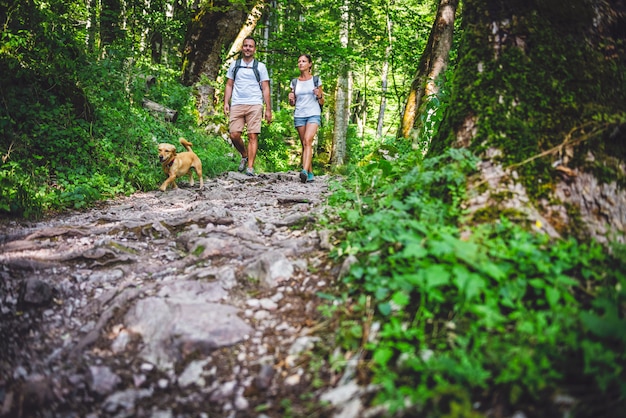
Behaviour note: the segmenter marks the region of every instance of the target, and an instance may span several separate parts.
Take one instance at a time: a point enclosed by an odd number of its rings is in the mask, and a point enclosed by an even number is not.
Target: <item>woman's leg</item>
[[[299,135],[301,139],[303,148],[302,161],[303,169],[309,172],[313,171],[312,170],[312,145],[313,141],[318,129],[318,125],[314,123],[309,123],[302,127],[298,128]]]

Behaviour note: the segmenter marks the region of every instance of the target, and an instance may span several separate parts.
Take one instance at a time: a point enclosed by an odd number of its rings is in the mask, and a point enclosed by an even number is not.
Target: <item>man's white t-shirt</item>
[[[321,115],[321,108],[313,91],[315,87],[313,77],[309,80],[305,81],[297,80],[295,92],[296,100],[294,115],[294,117],[306,117],[318,115]],[[319,78],[318,87],[322,86],[322,82]],[[293,79],[290,87],[293,89]]]
[[[257,81],[253,68],[254,60],[247,64],[242,60],[235,79],[233,77],[235,65],[238,62],[235,60],[228,69],[227,78],[234,79],[233,91],[231,98],[231,106],[245,104],[250,105],[259,104],[263,104],[263,99],[261,87]],[[266,65],[258,61],[258,69],[260,77],[260,82],[269,81],[269,76]]]

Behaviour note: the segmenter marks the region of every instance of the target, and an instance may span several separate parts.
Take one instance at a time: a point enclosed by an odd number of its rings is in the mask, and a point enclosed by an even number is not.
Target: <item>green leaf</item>
[[[429,254],[427,250],[421,243],[413,242],[408,242],[404,248],[401,252],[402,257],[420,259],[425,257]]]
[[[449,284],[451,279],[451,275],[445,266],[439,265],[432,265],[420,271],[420,273],[425,279],[425,284],[426,290],[436,287],[444,285]]]
[[[391,348],[387,347],[380,347],[375,350],[373,354],[373,361],[382,366],[388,365],[387,364],[393,355],[393,351]]]
[[[400,307],[403,307],[408,305],[410,301],[409,297],[406,293],[401,291],[398,291],[393,294],[392,299],[393,302]]]
[[[472,305],[470,310],[479,316],[481,321],[485,323],[484,324],[488,329],[496,328],[497,326],[505,321],[505,317],[497,310],[487,305]]]
[[[556,307],[558,302],[560,299],[560,291],[557,289],[551,287],[547,287],[545,288],[546,298],[549,304],[552,308]]]
[[[377,305],[379,310],[382,315],[387,316],[391,313],[392,309],[391,308],[391,304],[387,302]]]
[[[454,277],[453,281],[467,302],[471,301],[475,297],[482,291],[485,286],[485,281],[478,275],[469,271],[466,266],[458,265],[453,266],[453,273]]]

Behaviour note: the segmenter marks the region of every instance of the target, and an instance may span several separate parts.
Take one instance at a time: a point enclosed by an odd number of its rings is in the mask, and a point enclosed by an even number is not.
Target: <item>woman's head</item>
[[[298,66],[299,70],[303,71],[307,70],[311,73],[312,67],[312,59],[310,55],[308,54],[301,54],[298,58]]]

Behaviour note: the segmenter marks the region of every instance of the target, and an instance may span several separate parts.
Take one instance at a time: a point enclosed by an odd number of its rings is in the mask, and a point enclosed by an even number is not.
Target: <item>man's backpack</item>
[[[315,75],[314,74],[313,79],[314,87],[317,88],[319,87],[319,76]],[[298,82],[298,78],[294,78],[292,81],[294,93],[295,94],[297,82]],[[319,103],[319,99],[318,102],[321,112],[323,109],[323,105]]]
[[[254,73],[260,88],[262,89],[260,78],[260,74],[258,68],[258,60],[254,59],[252,69]],[[233,70],[233,80],[237,79],[236,78],[237,72],[238,72],[240,68],[249,68],[246,66],[241,66],[242,60],[243,59],[239,58],[235,61],[235,66]]]

